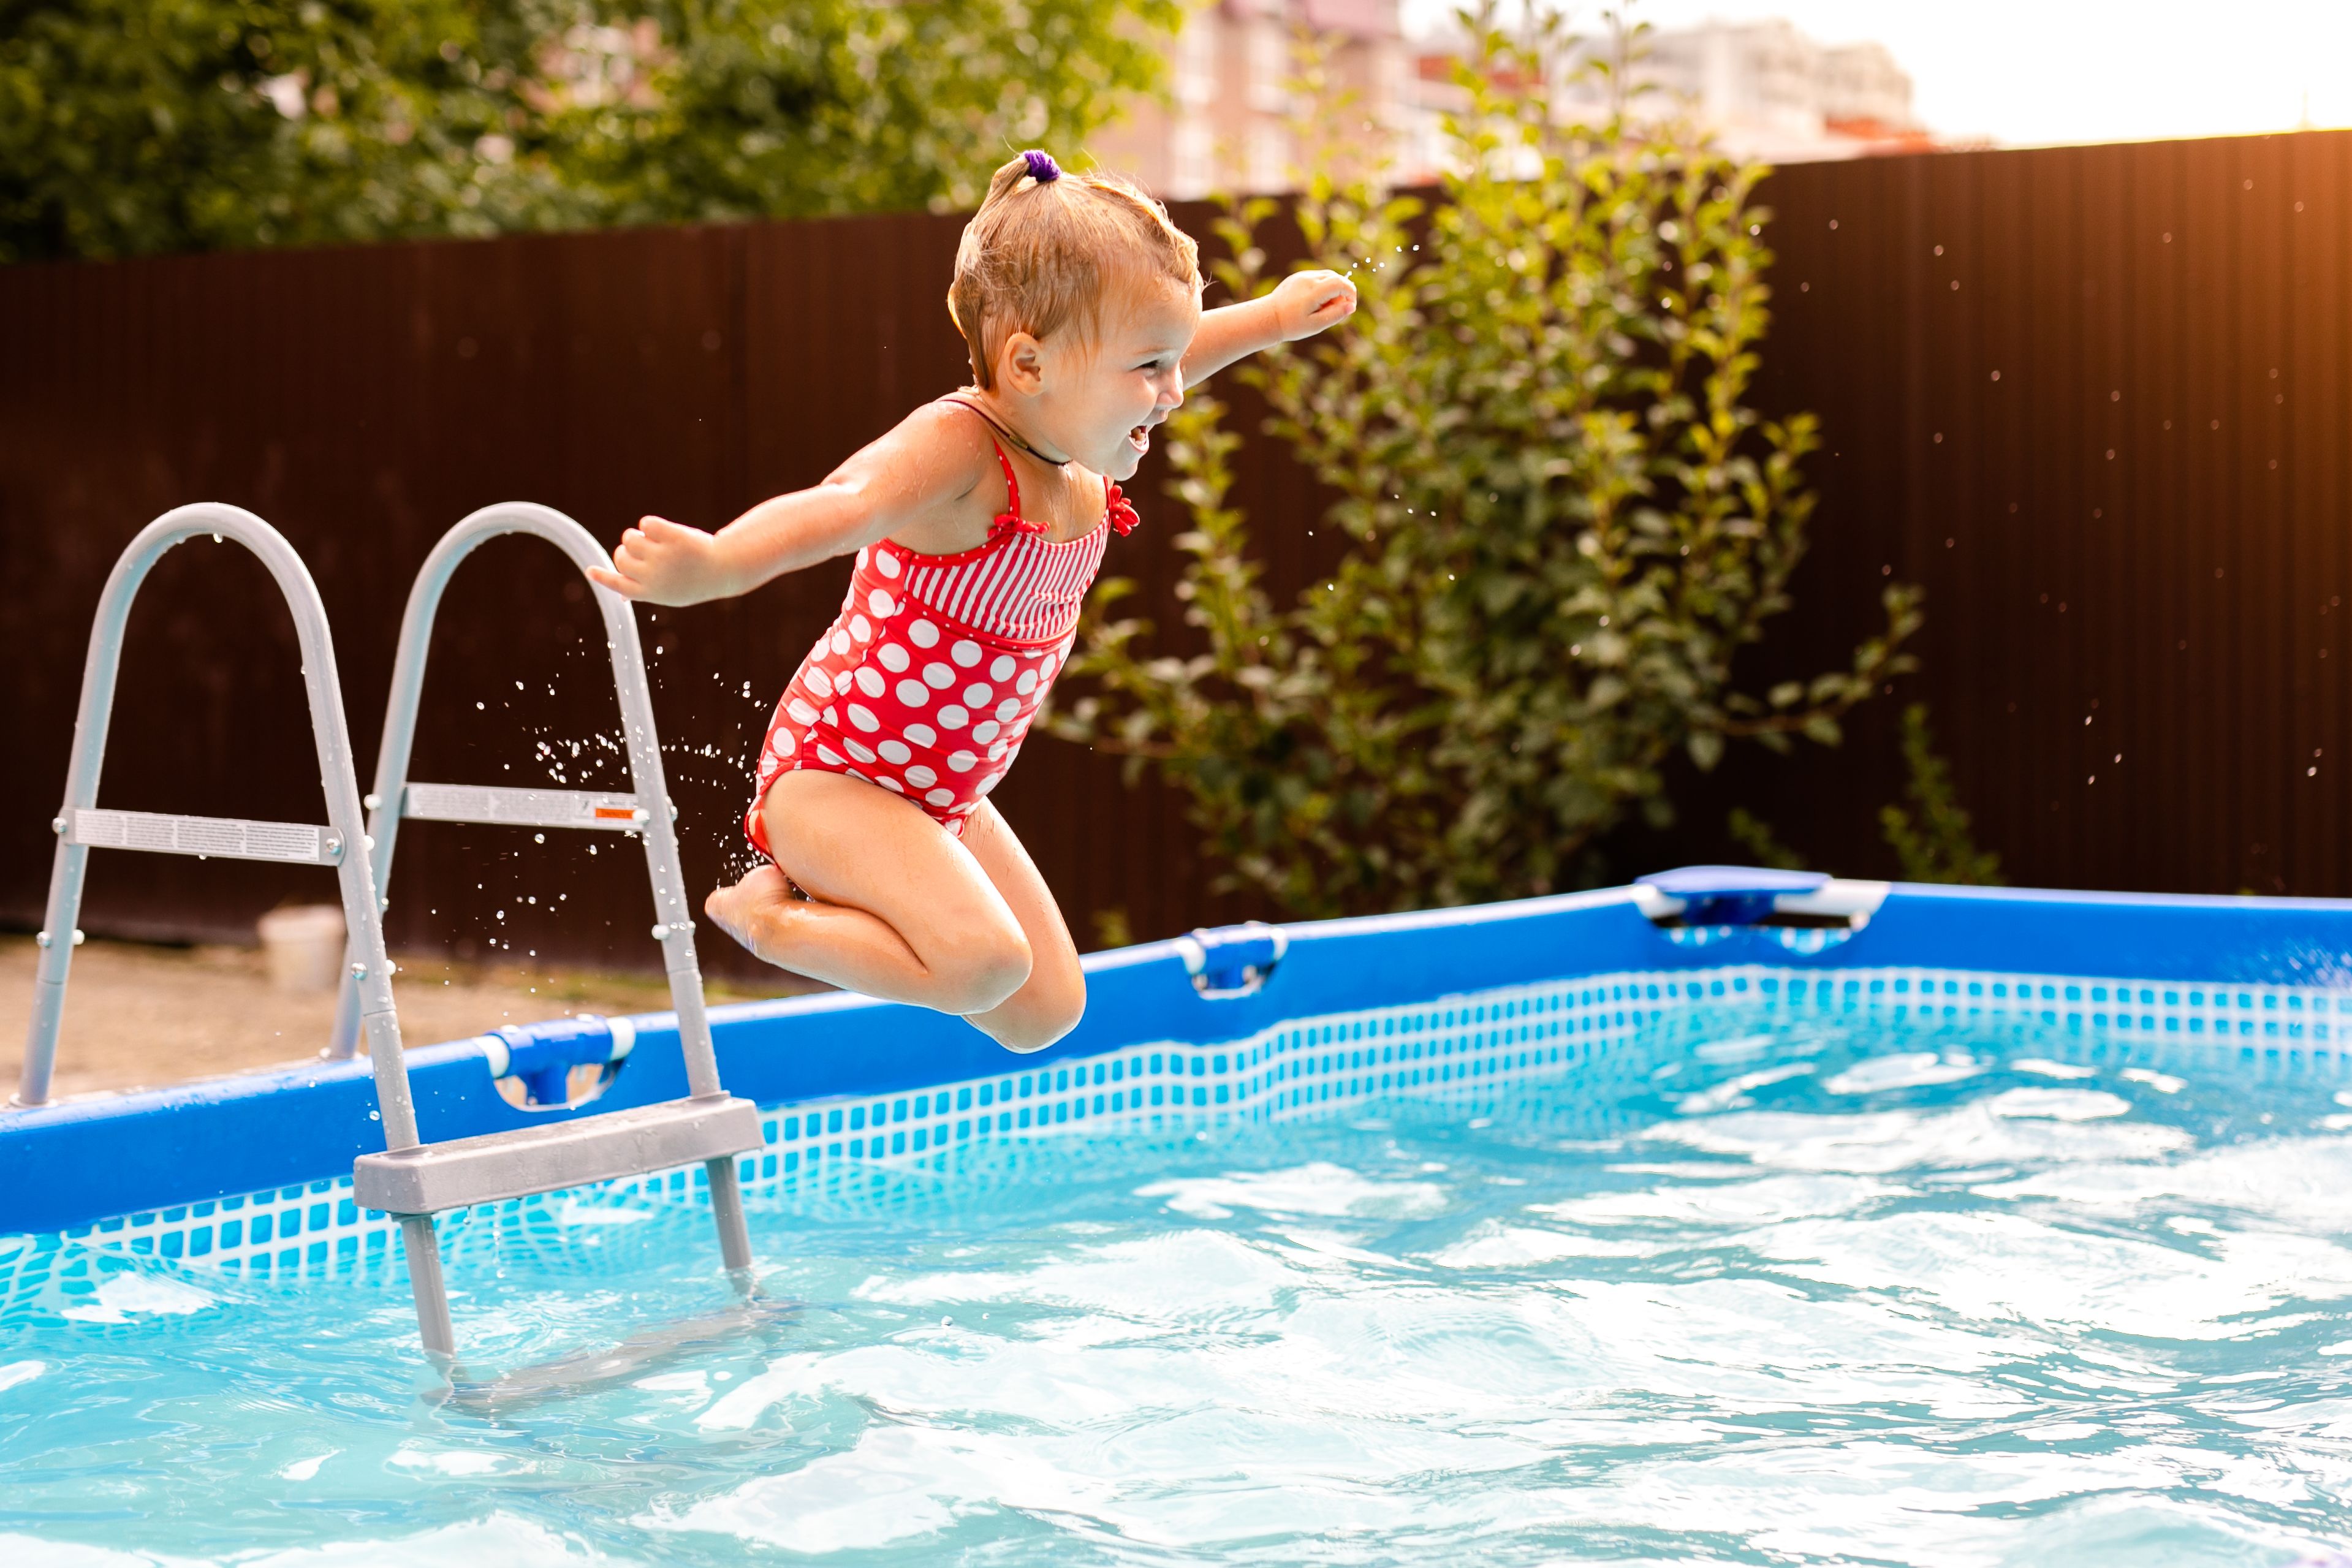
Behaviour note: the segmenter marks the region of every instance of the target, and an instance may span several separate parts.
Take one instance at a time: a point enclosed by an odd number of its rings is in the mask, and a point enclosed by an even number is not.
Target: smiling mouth
[[[1131,446],[1139,453],[1148,452],[1150,445],[1150,426],[1146,424],[1139,424],[1130,429],[1128,439]]]

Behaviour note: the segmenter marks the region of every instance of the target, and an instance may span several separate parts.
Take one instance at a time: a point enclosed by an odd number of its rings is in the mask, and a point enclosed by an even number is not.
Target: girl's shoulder
[[[939,398],[919,406],[901,420],[886,440],[904,447],[945,476],[953,475],[965,482],[956,486],[959,493],[977,486],[984,476],[997,470],[996,448],[990,427],[978,412],[951,399]]]

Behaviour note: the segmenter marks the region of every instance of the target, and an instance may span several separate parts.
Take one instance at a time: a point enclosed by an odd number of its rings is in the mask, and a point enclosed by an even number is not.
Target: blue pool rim
[[[2237,1050],[2336,1056],[2346,1027],[2305,1015],[2305,997],[2343,996],[2333,1010],[2352,1013],[2352,901],[1977,889],[1894,883],[1866,925],[1848,936],[1741,926],[1664,930],[1642,912],[1642,888],[1617,888],[1482,906],[1285,925],[1286,949],[1264,983],[1240,996],[1203,997],[1192,981],[1201,953],[1178,940],[1088,956],[1087,1015],[1070,1037],[1025,1058],[1005,1052],[956,1018],[842,994],[726,1006],[711,1010],[720,1074],[730,1091],[767,1107],[897,1093],[1154,1045],[1210,1047],[1246,1038],[1290,1019],[1413,1004],[1580,976],[1660,974],[1752,966],[1801,971],[1936,969],[2183,986],[2269,988],[2236,999],[2249,1012],[2231,1035]],[[356,1156],[383,1148],[366,1063],[320,1064],[0,1113],[0,1235],[47,1234],[224,1197],[347,1177]],[[687,1092],[673,1017],[657,1013],[638,1019],[635,1048],[608,1092],[582,1111],[522,1111],[498,1093],[480,1045],[469,1040],[411,1051],[408,1060],[423,1134],[435,1142],[666,1100]],[[2092,1016],[2086,989],[2053,984],[2051,1002],[2078,1027]]]

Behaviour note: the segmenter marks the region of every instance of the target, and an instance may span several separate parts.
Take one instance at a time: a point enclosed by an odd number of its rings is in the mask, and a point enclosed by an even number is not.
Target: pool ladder
[[[177,508],[147,526],[119,559],[102,592],[89,648],[44,927],[39,935],[35,1000],[16,1104],[47,1103],[89,848],[102,847],[334,866],[349,934],[346,974],[329,1056],[348,1057],[365,1037],[386,1150],[359,1156],[352,1175],[357,1203],[398,1217],[424,1349],[446,1362],[456,1349],[433,1217],[436,1213],[698,1163],[704,1165],[726,1269],[747,1292],[751,1256],[735,1158],[762,1144],[756,1106],[723,1092],[719,1081],[640,644],[629,602],[591,581],[604,625],[631,764],[632,794],[416,784],[405,779],[433,622],[448,579],[475,547],[503,533],[527,533],[551,542],[583,570],[606,559],[582,526],[547,507],[514,502],[476,511],[441,539],[418,574],[404,615],[366,831],[329,629],[314,582],[291,546],[264,520],[236,507],[206,502]],[[403,816],[466,822],[619,830],[643,841],[690,1093],[677,1101],[436,1144],[422,1142],[407,1078],[381,921],[398,825]],[[321,826],[99,810],[95,803],[129,609],[146,574],[167,549],[202,533],[240,543],[263,560],[293,613],[329,820]]]

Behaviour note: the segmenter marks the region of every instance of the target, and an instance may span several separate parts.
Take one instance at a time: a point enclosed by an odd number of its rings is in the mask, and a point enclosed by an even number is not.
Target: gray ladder
[[[77,925],[89,848],[100,847],[335,867],[349,934],[354,1030],[366,1035],[388,1146],[413,1146],[419,1141],[406,1084],[399,1030],[331,640],[316,586],[298,555],[278,531],[249,511],[219,503],[200,503],[173,509],[145,528],[118,559],[101,594],[87,653],[64,802],[51,826],[59,837],[38,948],[35,1000],[15,1104],[33,1107],[47,1103],[72,950],[82,939]],[[129,611],[146,575],[166,551],[200,533],[243,545],[263,561],[293,614],[328,817],[327,826],[103,810],[95,806]],[[403,1223],[413,1288],[420,1303],[444,1301],[430,1219]]]
[[[756,1105],[726,1093],[719,1084],[638,632],[630,601],[589,580],[603,619],[630,760],[632,794],[415,783],[406,778],[433,627],[445,589],[459,565],[482,542],[507,533],[529,534],[551,543],[584,571],[610,559],[577,521],[535,503],[506,503],[480,508],[450,529],[430,553],[413,586],[404,614],[368,821],[371,852],[361,872],[366,924],[352,923],[350,963],[328,1057],[347,1059],[373,1015],[367,977],[382,964],[380,925],[402,819],[614,831],[637,834],[646,850],[660,944],[677,1022],[689,1095],[677,1101],[434,1145],[420,1145],[396,1044],[389,1072],[372,1029],[368,1042],[387,1134],[386,1153],[362,1156],[354,1166],[354,1197],[362,1207],[400,1216],[425,1350],[446,1357],[455,1350],[432,1214],[697,1163],[704,1165],[725,1268],[746,1291],[751,1258],[735,1157],[763,1145]]]

